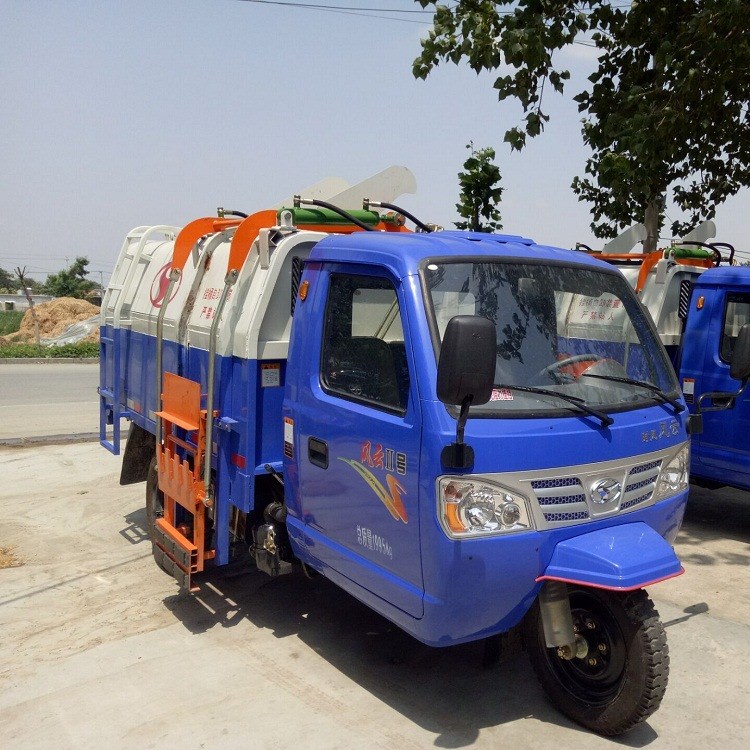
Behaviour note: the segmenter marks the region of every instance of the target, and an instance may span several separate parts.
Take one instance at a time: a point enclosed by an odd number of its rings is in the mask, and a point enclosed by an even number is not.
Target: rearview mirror
[[[456,441],[444,447],[441,453],[441,463],[445,469],[469,469],[474,463],[474,450],[464,442],[464,429],[468,418],[470,406],[487,403],[490,399],[494,383],[496,360],[496,331],[494,323],[485,318],[477,316],[455,316],[449,321],[443,338],[438,365],[437,378],[437,396],[444,404],[461,405],[456,427]]]
[[[449,321],[444,334],[438,363],[437,382],[437,396],[444,404],[461,405],[471,396],[470,405],[479,405],[489,402],[494,384],[496,361],[496,330],[493,322],[480,316],[460,315],[454,317]]]

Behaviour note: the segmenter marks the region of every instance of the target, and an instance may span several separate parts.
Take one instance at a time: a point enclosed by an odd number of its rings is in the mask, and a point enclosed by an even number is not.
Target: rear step
[[[163,443],[156,445],[158,486],[164,496],[164,515],[155,522],[153,552],[157,563],[177,580],[181,587],[190,592],[199,590],[192,582],[192,576],[204,570],[205,561],[214,558],[215,550],[207,549],[205,487],[201,474],[203,460],[211,460],[205,456],[206,438],[206,411],[201,409],[201,392],[199,383],[168,372],[163,377],[162,410],[155,414],[162,420]],[[184,439],[175,434],[176,429],[184,430]],[[178,522],[178,506],[185,512]],[[183,532],[186,527],[190,529],[189,538]]]
[[[191,576],[198,571],[198,548],[162,518],[156,521],[153,540],[153,552],[156,563],[176,579],[180,586],[190,593],[197,591],[198,587],[191,587]]]

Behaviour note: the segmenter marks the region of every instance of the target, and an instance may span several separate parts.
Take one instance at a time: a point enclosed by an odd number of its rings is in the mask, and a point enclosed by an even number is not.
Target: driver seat
[[[331,388],[359,398],[393,407],[401,407],[394,357],[391,349],[387,342],[376,337],[353,337],[340,342],[331,352],[326,363],[327,383]]]

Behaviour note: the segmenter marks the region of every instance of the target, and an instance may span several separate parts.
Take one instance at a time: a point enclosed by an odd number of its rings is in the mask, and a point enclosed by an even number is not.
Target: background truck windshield
[[[635,408],[654,401],[656,388],[675,398],[679,387],[667,358],[630,287],[619,274],[545,262],[520,262],[516,260],[484,262],[429,262],[422,275],[431,305],[432,323],[441,342],[448,321],[455,315],[480,315],[494,322],[497,330],[497,363],[492,401],[480,409],[507,412],[570,411],[570,405],[553,395],[536,394],[513,390],[512,386],[541,388],[583,400],[587,405],[602,410]]]

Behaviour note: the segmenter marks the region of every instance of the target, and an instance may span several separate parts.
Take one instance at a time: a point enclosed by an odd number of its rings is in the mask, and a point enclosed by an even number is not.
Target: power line
[[[357,16],[429,26],[433,25],[433,21],[424,21],[393,17],[385,15],[373,15],[391,13],[429,15],[434,18],[434,10],[397,9],[393,8],[347,6],[318,3],[296,2],[292,0],[237,0],[240,2],[244,2],[307,10],[316,10],[326,12]],[[594,42],[573,40],[572,44],[593,48],[598,47]],[[631,3],[611,5],[612,9],[630,9]],[[498,11],[498,15],[505,16],[514,14],[515,10]],[[589,15],[591,10],[582,10],[584,14]]]
[[[380,8],[359,8],[351,6],[342,6],[308,3],[302,3],[279,0],[238,0],[242,2],[249,2],[253,3],[319,11],[371,18],[382,20],[430,26],[432,22],[400,18],[384,15],[375,15],[385,13],[403,13],[433,14],[429,11],[388,9]]]
[[[392,8],[374,7],[345,6],[316,3],[296,2],[289,0],[284,1],[280,0],[239,0],[243,2],[252,2],[260,4],[316,9],[357,11],[385,13],[424,14],[434,15],[434,12],[430,10],[409,10]]]

